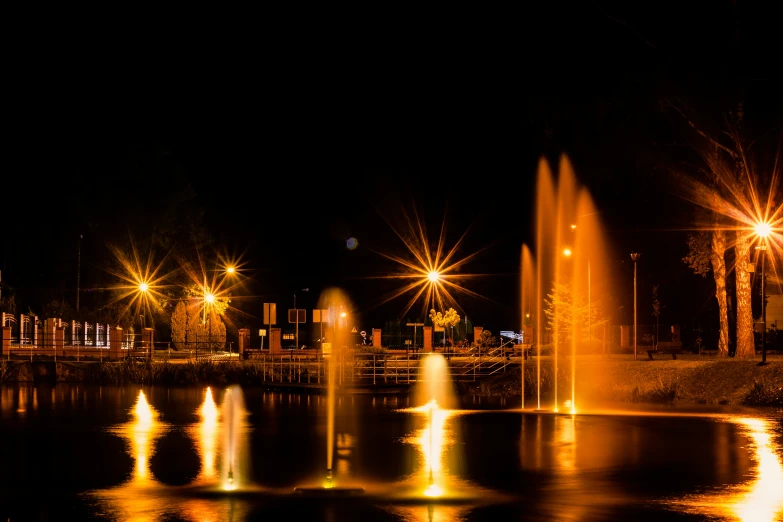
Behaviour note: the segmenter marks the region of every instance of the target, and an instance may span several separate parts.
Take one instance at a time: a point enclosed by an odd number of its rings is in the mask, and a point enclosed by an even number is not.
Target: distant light
[[[209,303],[210,304],[214,303],[215,299],[215,298],[214,294],[210,293],[206,293],[204,297],[205,302]]]
[[[528,314],[527,312],[526,317],[529,318],[530,316],[529,312]]]
[[[339,315],[344,318],[347,316],[347,313],[345,312],[343,312]]]
[[[346,241],[346,245],[349,250],[353,250],[357,248],[358,246],[358,241],[355,237],[351,237]]]
[[[572,230],[575,230],[576,229],[576,225],[574,224],[572,224],[571,227]]]
[[[143,282],[139,284],[139,290],[142,292],[146,292],[148,291],[148,287],[147,283]]]
[[[755,230],[756,234],[760,237],[765,238],[771,233],[771,227],[769,223],[762,222],[755,225]]]
[[[428,275],[428,279],[433,283],[438,281],[439,279],[439,273],[436,271],[430,271]]]
[[[227,267],[226,272],[230,274],[233,274],[235,271],[235,267],[231,266],[232,267]]]
[[[572,255],[572,251],[568,248],[565,248],[563,251],[563,255],[564,255],[567,257]]]

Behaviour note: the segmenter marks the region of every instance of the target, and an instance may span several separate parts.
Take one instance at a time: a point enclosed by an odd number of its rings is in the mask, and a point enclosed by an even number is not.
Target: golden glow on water
[[[433,399],[424,405],[410,410],[423,416],[425,420],[425,427],[419,431],[415,438],[420,453],[419,468],[416,473],[419,483],[426,485],[422,492],[426,497],[438,497],[443,495],[446,490],[446,475],[443,464],[445,448],[450,441],[449,432],[446,428],[446,422],[450,414],[449,410],[441,409],[438,405],[437,401]]]
[[[134,418],[128,427],[128,433],[131,445],[131,450],[135,459],[134,482],[138,485],[148,483],[150,478],[149,465],[149,459],[154,450],[153,442],[159,435],[159,427],[157,423],[157,413],[149,404],[143,391],[139,391],[139,395],[133,411]]]
[[[751,471],[751,479],[744,483],[721,490],[670,501],[670,507],[691,513],[728,520],[742,522],[777,522],[783,519],[783,458],[780,447],[776,448],[773,439],[773,429],[770,420],[747,417],[735,417],[728,420],[738,425],[750,440],[747,447],[751,454],[751,458],[755,465]]]
[[[444,505],[431,503],[427,505],[403,506],[386,507],[385,509],[396,516],[403,522],[451,522],[465,520],[465,516],[472,506],[460,506]]]
[[[216,475],[216,454],[218,446],[218,419],[219,413],[213,397],[211,388],[207,387],[204,400],[198,411],[200,418],[198,429],[197,447],[201,458],[201,467],[200,478],[207,480],[214,479]]]

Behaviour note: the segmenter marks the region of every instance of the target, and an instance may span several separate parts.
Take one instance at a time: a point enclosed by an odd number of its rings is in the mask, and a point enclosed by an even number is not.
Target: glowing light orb
[[[765,238],[771,233],[771,227],[769,223],[760,222],[755,226],[755,230],[756,234],[760,237]]]
[[[148,290],[148,284],[144,282],[143,282],[139,284],[139,290],[142,292],[147,292]]]
[[[443,492],[441,488],[435,484],[432,484],[428,486],[424,492],[425,497],[437,497],[442,496]]]
[[[215,299],[215,298],[214,294],[210,293],[206,293],[208,294],[205,294],[204,299],[205,302],[210,304],[214,303]]]
[[[353,250],[357,248],[358,244],[358,240],[354,237],[351,237],[346,241],[346,245],[349,250]]]
[[[567,257],[572,255],[572,253],[571,249],[567,248],[566,247],[563,251],[563,255],[567,256]]]
[[[432,271],[428,273],[428,280],[434,283],[438,281],[440,276],[439,272],[434,271]]]
[[[237,270],[233,267],[231,266],[226,269],[227,274],[228,273],[231,274],[235,273],[235,270]]]

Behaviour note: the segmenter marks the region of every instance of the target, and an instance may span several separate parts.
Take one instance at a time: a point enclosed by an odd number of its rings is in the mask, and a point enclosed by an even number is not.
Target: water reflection
[[[780,447],[776,449],[774,444],[772,423],[765,419],[746,417],[730,417],[728,421],[738,425],[750,440],[748,446],[754,466],[751,470],[752,479],[745,483],[720,490],[669,501],[670,507],[690,513],[744,522],[774,522],[783,519],[783,465],[781,461]]]
[[[97,493],[98,497],[106,500],[105,508],[118,520],[125,520],[131,522],[143,522],[160,520],[161,510],[165,511],[167,505],[160,495],[163,485],[155,479],[149,468],[149,459],[153,455],[156,442],[164,432],[167,426],[159,421],[159,413],[149,404],[143,391],[139,390],[136,402],[131,410],[132,417],[131,421],[113,430],[116,433],[127,440],[130,454],[135,460],[133,471],[129,480],[123,485]]]
[[[388,511],[398,517],[405,522],[450,522],[464,520],[465,515],[470,511],[471,507],[467,506],[456,506],[428,504],[429,505],[407,506],[396,506],[387,508]]]
[[[217,474],[216,467],[216,454],[218,450],[218,422],[219,412],[213,397],[211,388],[207,387],[204,400],[198,410],[200,421],[195,428],[195,443],[201,462],[201,467],[199,475],[196,480],[198,482],[213,482],[216,478]]]

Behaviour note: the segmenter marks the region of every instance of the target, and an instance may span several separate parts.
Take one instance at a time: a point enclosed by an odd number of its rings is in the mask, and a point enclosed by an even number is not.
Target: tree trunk
[[[712,233],[711,248],[711,264],[714,276],[716,287],[716,296],[719,307],[719,328],[718,351],[718,356],[727,356],[729,344],[729,330],[727,304],[726,279],[726,267],[724,254],[726,249],[726,239],[724,230],[716,230]]]
[[[736,356],[742,358],[755,358],[755,351],[753,329],[753,321],[751,303],[751,292],[750,275],[747,269],[750,245],[748,232],[742,231],[737,231],[737,240],[735,248],[736,258],[735,266],[736,284],[736,301],[737,321],[736,325],[737,337]]]

